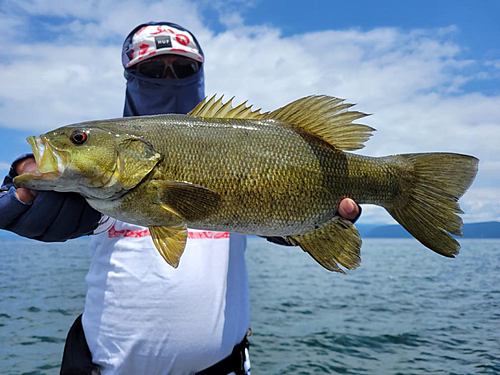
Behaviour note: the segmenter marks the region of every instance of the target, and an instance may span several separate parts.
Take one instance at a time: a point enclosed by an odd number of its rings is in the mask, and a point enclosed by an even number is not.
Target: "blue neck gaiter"
[[[191,110],[205,97],[204,88],[204,73],[202,64],[199,71],[195,74],[189,77],[182,79],[159,79],[146,77],[135,71],[131,70],[125,68],[126,64],[129,60],[127,52],[130,50],[132,37],[136,31],[146,25],[170,25],[177,28],[188,31],[180,26],[172,23],[164,22],[153,22],[140,25],[131,32],[124,42],[122,54],[122,60],[125,70],[124,74],[127,81],[126,86],[126,93],[123,117],[174,113],[177,114],[186,114]],[[199,44],[195,39],[201,53],[203,53]]]

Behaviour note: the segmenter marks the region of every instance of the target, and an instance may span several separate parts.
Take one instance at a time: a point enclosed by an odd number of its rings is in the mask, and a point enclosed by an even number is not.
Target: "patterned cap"
[[[129,55],[130,60],[126,66],[128,68],[147,58],[162,54],[174,54],[190,58],[201,63],[203,62],[203,58],[193,36],[187,31],[181,30],[168,25],[149,25],[141,28],[132,36],[132,49]]]

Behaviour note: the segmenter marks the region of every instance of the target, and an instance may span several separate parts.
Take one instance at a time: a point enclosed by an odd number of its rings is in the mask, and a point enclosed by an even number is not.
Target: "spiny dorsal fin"
[[[357,111],[347,111],[355,104],[343,103],[343,99],[322,95],[309,96],[295,101],[272,112],[260,113],[260,109],[252,112],[252,106],[246,106],[246,101],[233,109],[232,104],[232,98],[226,103],[222,102],[223,96],[216,101],[214,95],[207,102],[206,98],[195,107],[188,115],[195,117],[243,119],[253,120],[274,119],[291,124],[300,129],[325,141],[340,150],[356,150],[364,147],[364,142],[368,140],[375,129],[365,125],[351,123],[354,121],[367,115]]]
[[[207,101],[206,98],[197,105],[188,115],[195,117],[214,118],[248,119],[252,119],[256,120],[265,118],[268,113],[260,113],[260,109],[252,111],[252,106],[246,106],[246,101],[234,108],[232,106],[233,96],[227,103],[222,103],[223,95],[217,100],[215,100],[216,94]]]
[[[375,129],[365,125],[352,123],[351,122],[368,115],[357,111],[346,111],[355,104],[344,103],[343,99],[322,95],[314,95],[299,99],[291,103],[268,114],[265,118],[270,118],[286,122],[292,124],[308,133],[316,136],[322,139],[336,148],[342,150],[356,150],[364,147],[364,142],[368,140],[372,133]]]

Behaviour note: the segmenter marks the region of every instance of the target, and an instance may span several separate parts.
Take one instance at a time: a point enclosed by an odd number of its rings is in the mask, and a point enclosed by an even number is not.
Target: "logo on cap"
[[[157,50],[165,48],[171,48],[172,46],[170,36],[166,35],[168,36],[155,36],[155,40],[156,48]]]
[[[180,34],[176,34],[176,41],[185,46],[188,46],[190,42],[189,38],[185,35]]]

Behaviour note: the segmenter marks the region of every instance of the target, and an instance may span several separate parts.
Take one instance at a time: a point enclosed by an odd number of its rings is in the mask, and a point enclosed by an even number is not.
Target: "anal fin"
[[[299,236],[290,236],[288,239],[298,244],[302,249],[308,253],[321,265],[328,270],[337,272],[346,273],[339,265],[347,269],[352,270],[358,267],[360,263],[360,253],[361,241],[359,233],[351,222],[343,218],[337,216],[317,229]]]
[[[188,232],[185,225],[179,225],[181,226],[163,227],[158,226],[149,228],[153,242],[160,254],[168,264],[175,268],[177,268],[179,264],[180,258],[185,248]]]

